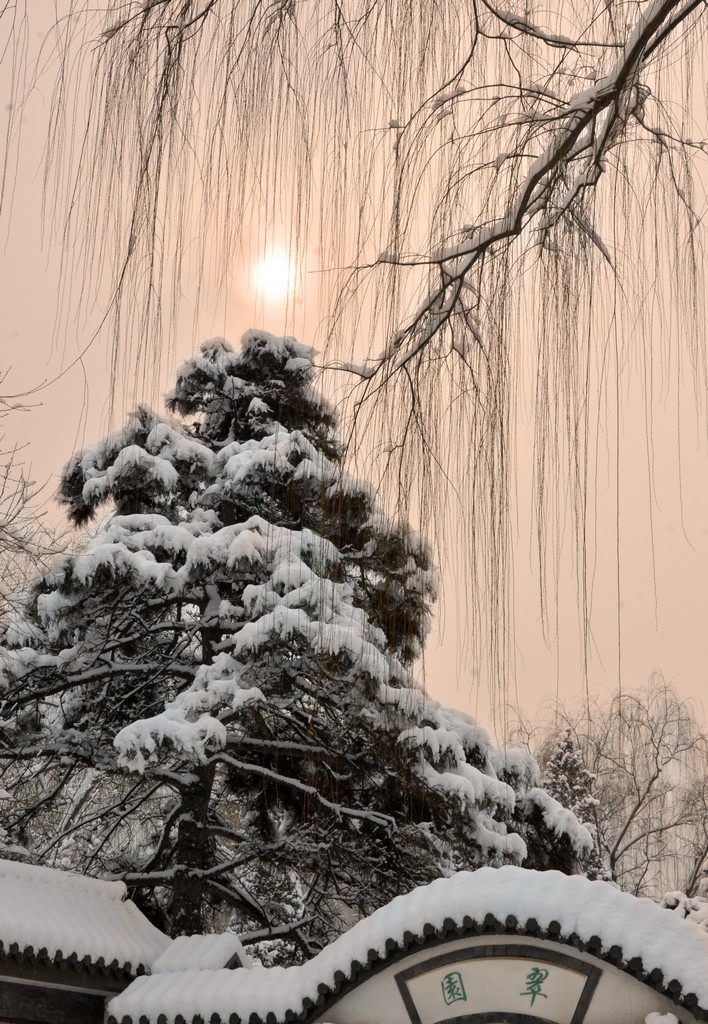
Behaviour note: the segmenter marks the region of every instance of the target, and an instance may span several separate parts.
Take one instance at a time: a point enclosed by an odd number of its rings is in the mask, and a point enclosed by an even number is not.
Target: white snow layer
[[[538,872],[510,866],[496,869],[488,867],[440,879],[400,897],[362,921],[301,967],[254,967],[247,970],[186,971],[183,975],[140,977],[108,1004],[109,1015],[121,1022],[125,1016],[154,1022],[163,1013],[170,1024],[179,1013],[189,1021],[199,1013],[207,1021],[213,1013],[227,1021],[233,1012],[246,1020],[255,1011],[263,1020],[270,1011],[282,1022],[288,1009],[300,1012],[305,997],[316,1001],[320,982],[333,987],[336,970],[350,977],[352,961],[366,962],[371,948],[385,959],[387,938],[400,942],[407,931],[420,936],[426,924],[438,928],[448,917],[460,925],[466,915],[480,922],[489,912],[502,922],[512,914],[522,923],[533,917],[543,929],[554,920],[560,923],[562,937],[575,933],[584,941],[599,935],[604,952],[619,944],[626,962],[640,956],[646,971],[661,968],[666,980],[678,979],[684,993],[695,992],[701,1006],[708,1007],[708,936],[702,929],[669,913],[648,899],[637,898],[606,883],[552,871]]]
[[[36,953],[45,948],[51,959],[60,952],[65,960],[74,953],[81,959],[88,956],[94,964],[101,958],[109,965],[116,960],[121,968],[130,963],[133,974],[138,966],[148,967],[170,944],[171,940],[152,925],[126,896],[126,886],[121,882],[103,881],[48,868],[0,859],[0,941],[5,949],[15,943],[21,951],[32,948]]]
[[[251,962],[236,934],[231,931],[219,934],[195,935],[177,937],[152,965],[151,971],[153,975],[163,973],[180,972],[192,969],[200,970],[225,968],[236,956],[241,967],[249,967]]]

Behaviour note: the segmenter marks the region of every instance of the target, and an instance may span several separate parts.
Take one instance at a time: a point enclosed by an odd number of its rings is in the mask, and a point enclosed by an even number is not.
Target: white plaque
[[[538,1020],[558,1024],[580,1024],[599,977],[599,970],[584,962],[549,950],[524,946],[499,945],[473,948],[442,956],[438,956],[399,973],[397,982],[413,1024],[437,1024],[460,1017],[502,1021]]]

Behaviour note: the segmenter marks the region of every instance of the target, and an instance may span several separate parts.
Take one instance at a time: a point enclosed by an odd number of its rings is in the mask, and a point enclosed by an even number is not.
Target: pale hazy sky
[[[708,451],[691,416],[691,385],[669,387],[663,405],[656,409],[654,539],[652,557],[643,408],[637,386],[625,394],[621,430],[621,564],[622,685],[626,690],[644,684],[652,672],[660,670],[682,695],[703,699],[708,651]],[[35,479],[53,488],[59,471],[74,450],[94,440],[104,430],[109,382],[105,345],[97,341],[78,362],[74,362],[91,337],[93,322],[79,323],[52,341],[57,301],[58,252],[41,238],[41,157],[49,97],[49,88],[32,95],[23,118],[23,157],[18,167],[11,222],[3,221],[0,273],[3,312],[0,327],[0,367],[12,367],[4,390],[20,393],[66,373],[29,400],[35,408],[9,421],[6,443],[22,443]],[[520,475],[518,542],[515,556],[517,673],[508,695],[530,714],[542,698],[557,695],[572,698],[582,695],[578,617],[569,560],[561,567],[558,652],[547,649],[540,631],[537,586],[530,568],[530,522],[524,519],[530,482]],[[443,631],[431,636],[426,657],[426,681],[432,695],[478,715],[484,725],[492,725],[487,685],[473,676],[468,665],[474,660],[464,641],[464,577],[454,579],[454,569],[465,564],[458,551],[450,551],[450,566],[443,566],[445,593]],[[204,298],[197,335],[224,334],[235,344],[248,327],[262,327],[277,333],[294,331],[305,341],[312,341],[319,318],[315,285],[292,306],[290,319],[281,300],[257,298],[249,258],[233,270],[233,293],[225,304]],[[599,554],[596,566],[592,622],[595,644],[590,663],[590,687],[595,694],[613,690],[618,679],[617,582],[614,485],[608,453],[606,471],[607,502],[598,519]],[[178,363],[192,352],[195,340],[188,295],[173,361]],[[8,67],[0,71],[1,106],[9,102]],[[678,409],[683,415],[683,439],[679,459],[675,440]],[[520,466],[530,464],[531,441],[522,440]],[[164,387],[170,386],[170,372],[165,372]]]

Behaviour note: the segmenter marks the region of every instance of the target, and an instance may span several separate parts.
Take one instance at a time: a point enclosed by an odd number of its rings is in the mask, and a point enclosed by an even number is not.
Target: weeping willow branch
[[[584,191],[598,185],[606,157],[631,117],[639,115],[650,92],[639,84],[639,74],[667,30],[665,23],[669,18],[673,31],[699,6],[693,1],[678,12],[676,0],[653,0],[634,28],[622,54],[610,73],[591,87],[576,94],[562,108],[554,101],[552,113],[538,114],[534,119],[545,128],[552,123],[555,137],[533,161],[519,189],[508,200],[504,214],[487,225],[463,232],[470,237],[422,260],[401,261],[406,265],[437,264],[441,282],[428,293],[408,325],[396,334],[370,373],[374,376],[382,371],[393,374],[415,358],[456,314],[466,317],[465,284],[476,265],[537,225],[538,243],[543,245],[553,227],[582,201]],[[504,22],[538,37],[557,47],[569,44],[527,28],[527,22],[505,16]],[[585,232],[608,260],[609,256],[598,235],[588,227]],[[399,263],[397,258],[388,254],[378,258],[381,263]],[[474,328],[470,331],[479,344],[483,340]]]
[[[653,382],[651,325],[643,310],[648,275],[656,277],[657,303],[677,329],[699,389],[707,379],[701,338],[700,227],[694,185],[702,129],[690,121],[691,68],[702,66],[705,0],[606,0],[504,9],[484,0],[405,4],[397,0],[246,0],[109,0],[104,14],[93,14],[86,0],[69,0],[72,18],[57,27],[57,46],[64,57],[48,148],[47,189],[71,197],[56,226],[67,256],[65,310],[101,298],[101,319],[112,332],[114,376],[155,382],[181,299],[225,283],[251,228],[260,244],[279,224],[295,253],[314,243],[320,250],[327,355],[345,364],[353,380],[351,451],[379,454],[385,481],[407,515],[415,511],[444,552],[452,533],[468,552],[470,638],[488,679],[505,682],[513,659],[513,526],[519,495],[515,417],[528,384],[534,395],[533,503],[543,621],[552,642],[560,552],[572,535],[586,670],[592,595],[587,552],[596,508],[597,449],[611,378],[628,360],[628,338],[639,338],[644,379]],[[63,112],[80,110],[85,127],[79,146]],[[659,262],[669,253],[674,275],[665,289]],[[624,340],[608,351],[609,323]]]

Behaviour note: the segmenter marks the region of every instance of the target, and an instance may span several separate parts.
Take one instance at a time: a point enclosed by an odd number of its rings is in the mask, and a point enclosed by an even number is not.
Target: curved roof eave
[[[423,948],[466,937],[489,934],[526,936],[573,946],[645,983],[700,1019],[708,1020],[708,934],[691,922],[683,921],[649,900],[636,898],[605,882],[592,882],[583,877],[507,867],[485,868],[440,879],[397,898],[338,938],[306,965],[288,968],[253,968],[234,971],[191,971],[171,976],[169,991],[155,978],[139,978],[109,1004],[109,1024],[191,1024],[203,1020],[215,1024],[288,1024],[295,1021],[310,1022],[372,974]]]

